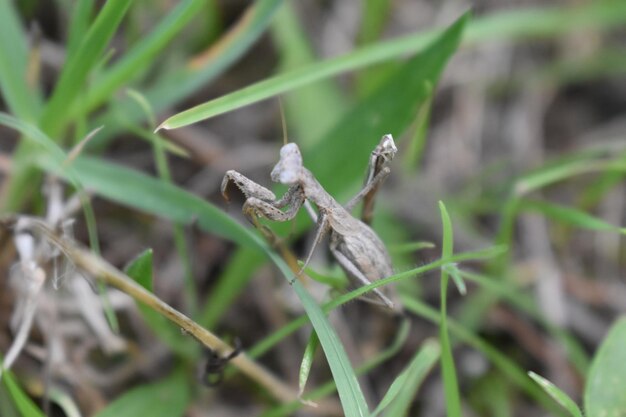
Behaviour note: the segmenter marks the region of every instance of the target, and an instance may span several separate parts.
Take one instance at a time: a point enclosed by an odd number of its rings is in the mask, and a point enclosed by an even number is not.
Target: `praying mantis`
[[[366,285],[394,274],[390,257],[383,242],[368,224],[372,214],[374,194],[390,172],[388,165],[398,151],[391,134],[385,134],[372,152],[364,187],[345,205],[341,205],[325,190],[312,173],[304,165],[299,147],[294,143],[287,143],[280,149],[280,159],[271,172],[271,180],[289,186],[288,191],[278,200],[273,192],[234,170],[227,171],[221,185],[221,191],[224,198],[229,201],[228,191],[231,184],[236,185],[246,198],[242,208],[244,215],[254,226],[267,233],[267,228],[258,221],[261,216],[271,220],[283,222],[292,220],[303,205],[316,225],[315,237],[302,269],[308,264],[314,251],[326,233],[330,233],[330,242],[329,246],[331,253],[354,285]],[[374,288],[371,293],[363,295],[364,300],[395,310],[400,306],[392,300],[396,298],[392,287]],[[350,211],[362,200],[364,200],[363,221],[351,216]],[[317,213],[311,206],[316,206]]]

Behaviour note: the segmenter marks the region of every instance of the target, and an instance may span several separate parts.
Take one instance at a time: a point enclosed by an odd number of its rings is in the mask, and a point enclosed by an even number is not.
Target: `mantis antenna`
[[[279,98],[279,103],[281,119],[283,135],[283,143],[285,146],[288,142],[288,140],[286,122],[285,114],[281,98]]]

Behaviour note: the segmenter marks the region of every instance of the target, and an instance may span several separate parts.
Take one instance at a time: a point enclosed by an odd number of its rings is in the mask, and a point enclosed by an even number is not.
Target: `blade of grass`
[[[406,415],[419,387],[427,375],[432,369],[440,357],[440,346],[434,339],[427,339],[422,345],[420,349],[415,355],[412,361],[394,381],[376,409],[371,416],[375,417],[386,409],[386,416],[402,417]]]
[[[295,280],[293,286],[301,301],[313,326],[323,348],[334,380],[337,385],[338,393],[341,401],[344,414],[351,417],[354,416],[364,417],[369,415],[369,410],[363,394],[351,364],[343,347],[337,335],[330,326],[324,314],[315,301],[309,294],[299,281]]]
[[[378,288],[391,283],[417,276],[444,266],[450,263],[457,262],[486,259],[502,254],[504,250],[502,247],[492,247],[484,250],[461,253],[456,254],[450,258],[446,259],[441,259],[413,269],[405,271],[375,282],[369,285],[360,287],[346,294],[340,296],[322,306],[323,311],[327,313],[333,309],[356,299],[374,288]],[[280,329],[257,344],[254,348],[250,350],[250,354],[255,357],[261,356],[280,341],[307,323],[306,316],[301,316],[284,326]]]
[[[28,60],[28,44],[27,39],[13,5],[15,3],[8,1],[0,1],[0,92],[4,101],[12,113],[18,117],[31,122],[35,120],[41,107],[40,96],[28,87],[25,74]]]
[[[572,417],[584,417],[577,405],[568,395],[546,379],[535,373],[531,371],[527,374],[545,391],[559,404],[569,412]]]
[[[238,21],[215,43],[207,51],[184,67],[162,75],[158,80],[143,91],[144,95],[151,104],[155,112],[160,112],[178,103],[221,74],[246,52],[258,39],[267,28],[283,0],[259,0],[249,6]],[[116,112],[123,112],[129,120],[142,120],[142,115],[129,100],[122,100],[111,104],[109,111],[95,121],[95,125],[115,125]]]
[[[68,56],[65,64],[51,96],[44,107],[39,120],[39,127],[50,137],[54,138],[57,143],[62,139],[60,135],[67,123],[67,112],[74,100],[82,94],[84,84],[90,71],[95,65],[99,64],[106,46],[120,23],[131,2],[124,0],[109,0],[102,8],[96,19],[86,34],[75,54]],[[9,211],[16,211],[27,197],[34,184],[38,184],[39,180],[37,174],[33,169],[30,159],[32,149],[27,141],[21,141],[13,155],[16,167],[11,176],[6,186],[6,192],[3,196],[3,208]]]
[[[163,18],[153,30],[129,49],[120,60],[104,71],[93,83],[87,94],[86,102],[80,106],[75,105],[70,113],[73,114],[89,112],[106,102],[118,89],[151,64],[168,44],[189,22],[205,4],[205,0],[184,0],[177,4],[175,8]]]
[[[165,120],[159,127],[167,129],[177,128],[239,108],[289,91],[313,82],[420,50],[436,37],[437,31],[427,31],[361,48],[348,54],[323,61],[270,78],[180,113]],[[592,27],[609,28],[626,22],[626,6],[618,1],[602,1],[579,7],[559,8],[540,8],[497,14],[477,19],[469,25],[464,40],[465,45],[493,39],[495,35],[501,40],[512,40],[554,36],[569,31]]]
[[[51,96],[46,105],[40,121],[41,128],[51,137],[57,137],[67,121],[69,108],[80,93],[90,72],[100,61],[105,49],[121,22],[131,3],[126,0],[109,0],[104,5],[74,54],[68,57]]]
[[[280,75],[241,89],[222,97],[204,103],[170,117],[161,124],[158,129],[170,129],[182,127],[253,103],[272,96],[286,92],[300,86],[346,71],[358,68],[388,57],[388,51],[398,49],[389,42],[365,48],[338,58],[321,62]],[[428,37],[420,38],[421,42],[416,49],[421,50],[432,43],[440,43],[446,48],[437,54],[433,53],[433,45],[430,46],[430,54],[435,55],[438,59],[429,60],[424,56],[420,63],[430,67],[420,71],[425,74],[431,71],[433,67],[442,67],[449,56],[456,49],[465,23],[468,18],[467,13],[454,23],[438,37],[439,33],[430,33]],[[422,76],[414,76],[423,85]],[[410,89],[395,91],[396,95]],[[431,78],[435,78],[440,74],[436,71]],[[427,78],[432,86],[434,80]],[[406,110],[415,114],[412,108]]]
[[[304,352],[300,367],[299,378],[299,398],[303,395],[308,379],[312,366],[316,351],[319,346],[319,340],[315,332],[311,332],[311,333]]]
[[[4,371],[1,380],[7,389],[12,399],[15,406],[22,416],[23,417],[44,417],[44,414],[38,407],[22,389],[17,382],[11,371]],[[2,369],[2,357],[0,357],[0,369]]]
[[[91,22],[94,9],[94,0],[80,0],[75,3],[71,18],[67,38],[68,38],[67,42],[66,55],[71,57],[75,53],[82,40],[84,39],[89,28]],[[65,2],[66,7],[70,6],[69,2]]]
[[[410,324],[407,320],[403,320],[394,340],[387,348],[368,360],[356,369],[357,375],[363,375],[395,355],[399,351],[406,340],[410,329]],[[287,415],[292,415],[305,404],[300,400],[279,406],[264,413],[260,417],[277,417]],[[326,397],[336,391],[336,385],[332,379],[304,396],[304,400],[310,400],[314,401]]]
[[[546,201],[534,200],[522,200],[520,204],[520,209],[526,211],[533,211],[538,212],[557,221],[581,228],[593,230],[614,232],[622,234],[626,234],[626,228],[615,226],[601,219],[574,208],[555,204]]]
[[[447,417],[461,417],[461,404],[457,378],[453,355],[448,333],[447,314],[447,291],[449,275],[445,268],[441,267],[440,311],[440,333],[439,337],[441,345],[441,365],[446,403]],[[453,252],[453,231],[450,219],[444,204],[440,200],[439,205],[442,221],[443,228],[442,249],[442,258],[448,258],[452,256]]]

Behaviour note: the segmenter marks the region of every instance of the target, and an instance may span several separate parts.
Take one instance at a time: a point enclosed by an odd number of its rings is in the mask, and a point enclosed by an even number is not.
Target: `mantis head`
[[[280,149],[280,160],[274,167],[271,173],[271,178],[273,181],[288,185],[292,185],[297,183],[301,177],[301,173],[303,168],[302,161],[302,157],[298,146],[294,143],[287,143]]]
[[[382,157],[385,162],[391,161],[394,157],[398,150],[391,134],[387,134],[382,137],[380,142],[378,146],[376,147],[375,151],[377,155]]]

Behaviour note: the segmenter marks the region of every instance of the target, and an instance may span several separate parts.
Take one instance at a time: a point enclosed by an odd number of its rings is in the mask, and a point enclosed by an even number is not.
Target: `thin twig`
[[[180,327],[208,348],[221,354],[229,353],[234,349],[218,337],[189,318],[164,302],[103,259],[82,247],[76,242],[68,238],[60,236],[43,221],[36,218],[19,216],[20,219],[25,219],[24,226],[33,232],[43,235],[52,243],[61,249],[64,253],[75,265],[95,278],[124,292],[136,300],[146,305]],[[268,390],[275,398],[282,402],[290,402],[297,399],[297,393],[262,366],[252,360],[242,352],[234,358],[230,362],[246,375]],[[10,229],[17,221],[17,216],[0,217],[0,226]]]

